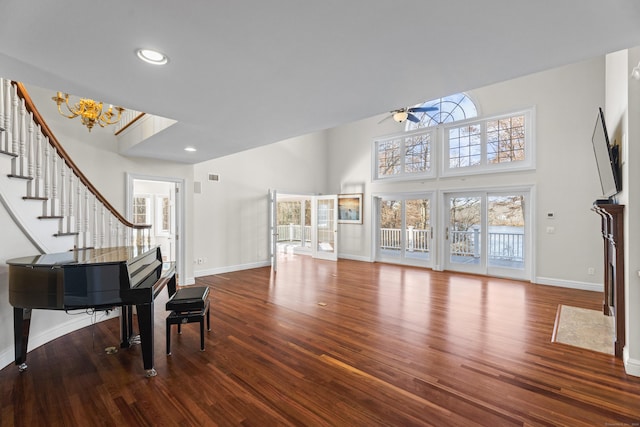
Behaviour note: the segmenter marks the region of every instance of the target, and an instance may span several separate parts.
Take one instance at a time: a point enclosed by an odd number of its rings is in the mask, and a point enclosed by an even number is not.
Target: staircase
[[[0,202],[4,205],[16,224],[42,253],[60,252],[72,249],[95,248],[149,244],[151,226],[134,224],[125,219],[94,187],[70,158],[42,118],[22,84],[0,78],[0,162],[0,171],[9,173],[0,173]]]

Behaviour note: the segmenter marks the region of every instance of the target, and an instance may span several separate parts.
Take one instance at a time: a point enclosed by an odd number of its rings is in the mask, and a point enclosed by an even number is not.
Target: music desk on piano
[[[138,338],[133,336],[132,308],[135,304],[145,373],[148,377],[157,375],[153,363],[153,327],[154,299],[170,279],[175,281],[175,270],[173,266],[163,269],[160,247],[140,246],[93,249],[79,249],[66,252],[23,257],[9,260],[9,300],[14,309],[14,327],[15,361],[22,373],[26,368],[27,343],[32,309],[72,310],[83,309],[105,310],[116,307],[121,307],[120,319],[121,325],[121,347],[128,347]]]

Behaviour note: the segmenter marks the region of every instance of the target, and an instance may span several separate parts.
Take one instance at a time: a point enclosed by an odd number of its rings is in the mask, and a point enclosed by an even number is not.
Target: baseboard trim
[[[626,345],[623,351],[623,361],[626,373],[631,376],[640,377],[640,359],[635,359],[630,357]]]
[[[266,261],[229,266],[202,270],[194,271],[194,277],[199,277],[211,275],[227,273],[231,272],[244,270],[256,268],[266,267],[270,265],[270,263],[267,259]]]
[[[583,282],[571,281],[567,280],[550,278],[546,277],[537,277],[534,281],[535,285],[536,284],[561,287],[575,289],[591,291],[598,292],[603,292],[605,287],[601,284]]]
[[[370,258],[365,256],[339,253],[338,256],[339,259],[344,259],[357,261],[366,262],[372,262],[374,261]]]

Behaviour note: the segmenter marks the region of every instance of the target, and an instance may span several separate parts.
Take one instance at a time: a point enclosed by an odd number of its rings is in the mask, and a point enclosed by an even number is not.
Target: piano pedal
[[[27,368],[28,367],[26,363],[23,363],[18,366],[18,369],[20,373],[25,371]]]
[[[137,345],[141,344],[141,340],[140,335],[135,335],[130,337],[129,342],[130,345]]]
[[[114,354],[118,352],[118,349],[114,346],[108,346],[110,347],[106,347],[104,350],[106,354]]]

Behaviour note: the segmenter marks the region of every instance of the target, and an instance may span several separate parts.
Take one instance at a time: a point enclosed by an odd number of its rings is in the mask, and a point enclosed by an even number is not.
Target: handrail
[[[135,229],[149,229],[153,226],[149,224],[136,224],[132,223],[119,213],[97,189],[93,185],[74,162],[59,142],[35,106],[26,89],[22,83],[14,81],[11,83],[16,86],[18,96],[24,99],[26,109],[33,114],[33,118],[36,123],[40,125],[43,135],[48,137],[50,145],[54,147],[64,161],[73,172],[80,180],[95,196],[106,208],[112,214],[123,224],[128,227]]]

